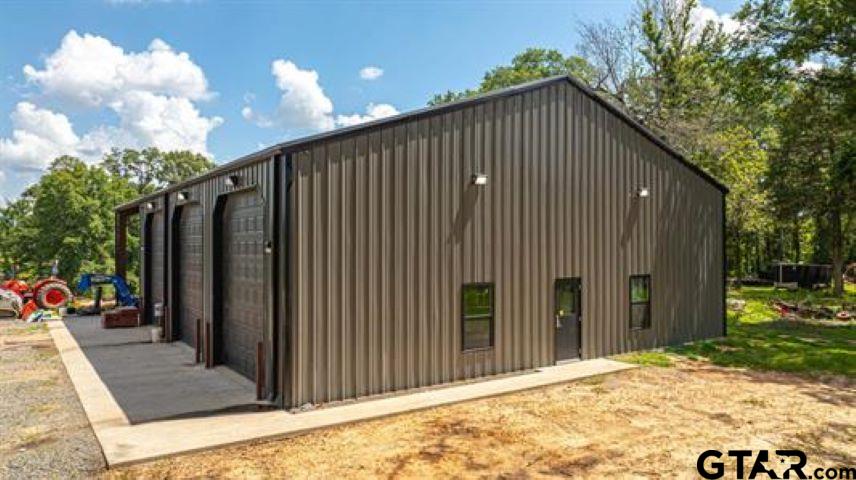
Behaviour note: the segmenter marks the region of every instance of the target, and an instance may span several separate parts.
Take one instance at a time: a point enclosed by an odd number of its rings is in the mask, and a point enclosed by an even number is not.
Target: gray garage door
[[[254,192],[229,195],[224,209],[222,223],[222,279],[222,362],[251,379],[255,379],[256,347],[263,337],[263,302],[264,280],[263,263],[264,223],[262,201]]]
[[[155,304],[164,302],[165,249],[164,226],[164,218],[162,212],[157,212],[151,215],[150,234],[151,245],[149,249],[150,261],[150,268],[148,272],[152,277],[148,280],[150,286],[147,312],[149,316],[148,322],[154,323],[153,310]]]
[[[179,254],[178,291],[178,308],[180,336],[181,340],[192,347],[196,346],[196,325],[197,319],[201,319],[203,314],[202,297],[203,288],[202,237],[202,208],[198,205],[187,205],[182,207],[178,235]]]

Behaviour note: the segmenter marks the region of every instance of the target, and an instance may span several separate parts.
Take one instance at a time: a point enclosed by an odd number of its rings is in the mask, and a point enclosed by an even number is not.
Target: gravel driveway
[[[58,478],[85,478],[95,476],[106,467],[98,442],[91,429],[45,324],[30,324],[4,319],[0,321],[0,431],[4,432],[0,445],[0,478],[7,479]]]

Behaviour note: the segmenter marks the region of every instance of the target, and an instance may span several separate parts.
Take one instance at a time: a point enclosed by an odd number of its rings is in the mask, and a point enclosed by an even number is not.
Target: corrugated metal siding
[[[553,281],[559,277],[582,277],[584,359],[722,334],[723,309],[721,192],[570,84],[561,83],[463,108],[322,142],[293,156],[294,179],[289,196],[290,237],[292,405],[329,401],[553,364]],[[487,352],[460,352],[460,288],[467,282],[495,282],[495,347]],[[651,273],[653,329],[637,333],[629,330],[629,275]],[[490,185],[480,189],[469,184],[472,173],[488,173]],[[639,200],[632,195],[642,185],[651,189],[651,197]]]
[[[219,199],[250,190],[254,190],[264,199],[265,219],[264,235],[266,240],[271,240],[273,216],[271,212],[273,207],[273,158],[231,169],[224,170],[217,177],[205,178],[195,183],[190,183],[182,187],[181,191],[170,192],[169,197],[170,212],[174,212],[174,206],[182,206],[182,202],[177,199],[177,193],[186,192],[190,202],[184,206],[194,209],[201,209],[202,223],[202,241],[201,246],[202,264],[201,301],[203,324],[207,327],[213,320],[213,262],[220,260],[213,257],[213,228],[215,208]],[[275,358],[273,351],[272,292],[270,288],[265,288],[262,295],[265,304],[264,337],[268,372],[272,371],[272,363]],[[273,267],[267,256],[264,265],[265,284],[270,286],[273,273]],[[226,178],[231,175],[240,177],[240,184],[236,187],[226,185]],[[180,265],[171,260],[169,269],[180,269]],[[168,278],[180,278],[181,272],[171,272]],[[179,321],[179,316],[171,315],[171,322]],[[272,385],[271,375],[268,375],[268,390]],[[207,358],[209,352],[203,352],[203,358]],[[208,341],[203,341],[203,346],[208,345]]]

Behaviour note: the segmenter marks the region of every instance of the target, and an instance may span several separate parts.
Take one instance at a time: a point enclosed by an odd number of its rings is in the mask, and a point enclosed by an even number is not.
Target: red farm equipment
[[[15,279],[8,280],[0,285],[1,289],[15,293],[20,297],[23,307],[20,312],[21,318],[26,319],[31,313],[39,308],[48,309],[53,309],[63,307],[69,304],[73,298],[72,294],[65,281],[54,277],[40,280],[31,287],[25,282],[21,280]]]

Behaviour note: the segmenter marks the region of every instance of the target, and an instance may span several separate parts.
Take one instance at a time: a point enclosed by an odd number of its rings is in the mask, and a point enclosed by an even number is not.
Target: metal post
[[[114,258],[115,266],[114,270],[116,275],[122,278],[126,278],[127,261],[128,257],[127,252],[127,216],[125,213],[115,212],[114,236]]]
[[[197,318],[196,321],[195,349],[195,363],[199,363],[201,362],[203,330],[203,326],[201,318]]]
[[[213,331],[211,322],[206,324],[205,341],[205,350],[206,368],[211,368],[214,366],[213,363],[212,340]]]
[[[265,371],[265,367],[264,360],[265,362],[264,343],[262,342],[258,342],[256,352],[256,396],[257,400],[262,400],[264,397]]]

